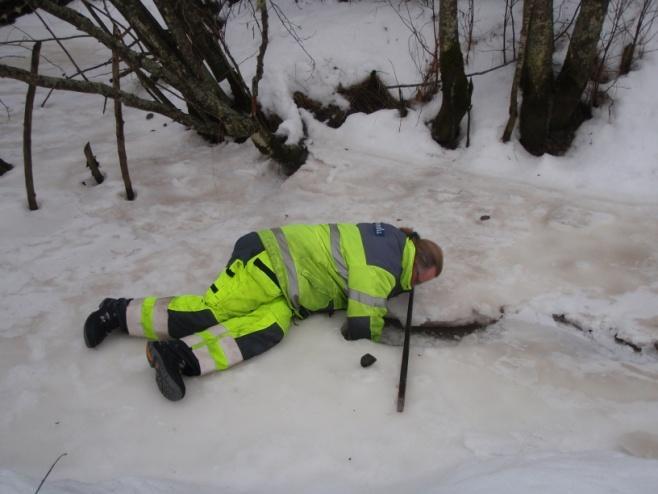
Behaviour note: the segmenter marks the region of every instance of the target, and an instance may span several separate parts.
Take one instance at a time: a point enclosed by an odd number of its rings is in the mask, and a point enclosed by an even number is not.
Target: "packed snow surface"
[[[249,143],[209,145],[192,132],[158,115],[148,121],[140,111],[125,109],[128,157],[136,201],[126,202],[116,158],[113,112],[102,113],[103,98],[56,92],[42,109],[39,105],[48,91],[38,89],[33,132],[33,160],[39,211],[27,211],[22,168],[22,127],[25,84],[3,78],[0,99],[9,108],[0,121],[0,158],[17,166],[0,178],[0,314],[0,493],[33,492],[58,455],[64,453],[40,491],[52,493],[320,492],[517,493],[655,493],[658,485],[658,184],[657,101],[658,57],[649,52],[617,86],[612,106],[602,107],[580,130],[571,150],[563,157],[532,157],[514,140],[502,145],[513,65],[474,79],[471,147],[448,152],[432,141],[427,123],[437,114],[439,100],[412,109],[404,119],[393,110],[351,115],[340,129],[330,129],[293,105],[291,93],[300,89],[318,100],[344,105],[335,86],[357,82],[375,69],[389,85],[420,80],[409,49],[414,41],[391,2],[282,1],[279,6],[302,32],[303,50],[272,15],[265,76],[260,89],[262,103],[285,119],[279,132],[293,142],[306,130],[310,159],[288,180]],[[290,223],[380,221],[411,227],[442,245],[447,259],[443,276],[417,289],[413,322],[497,322],[456,342],[413,335],[405,412],[395,412],[401,348],[364,341],[346,342],[338,332],[344,316],[314,316],[294,327],[275,349],[228,372],[188,380],[185,400],[170,404],[159,394],[144,356],[144,340],[112,335],[97,349],[87,350],[80,334],[85,317],[105,297],[203,293],[228,258],[235,240],[248,231]],[[479,44],[468,70],[482,70],[498,63],[489,47],[500,7],[493,1],[477,2]],[[230,22],[228,37],[249,81],[260,36],[253,36],[253,20],[246,10]],[[48,35],[35,15],[0,30],[0,40]],[[67,46],[80,62],[90,66],[105,55],[97,45],[74,39]],[[81,150],[90,141],[107,181],[92,188]],[[0,47],[1,62],[28,66],[28,51]],[[67,63],[56,44],[47,43],[42,52],[52,63]],[[427,11],[414,6],[413,19],[431,34]],[[404,321],[406,298],[391,301],[391,311]],[[358,363],[364,352],[377,356],[377,363],[364,370]],[[59,69],[42,60],[42,72],[59,76]],[[58,21],[51,21],[61,35],[75,32]]]

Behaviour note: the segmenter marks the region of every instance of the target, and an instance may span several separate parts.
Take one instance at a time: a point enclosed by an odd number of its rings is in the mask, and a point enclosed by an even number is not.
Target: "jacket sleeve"
[[[345,338],[351,340],[369,338],[378,342],[384,325],[384,317],[387,313],[387,298],[395,286],[396,282],[395,277],[383,268],[368,265],[350,269],[348,276],[348,292],[347,321],[342,331]]]

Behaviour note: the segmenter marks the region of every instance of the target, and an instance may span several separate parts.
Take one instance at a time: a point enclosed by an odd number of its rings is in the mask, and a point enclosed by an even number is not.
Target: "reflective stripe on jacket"
[[[257,232],[271,259],[273,268],[289,305],[297,317],[304,318],[311,312],[347,309],[348,323],[347,331],[349,339],[368,338],[378,340],[381,334],[387,309],[386,304],[387,299],[411,288],[411,280],[415,250],[413,242],[401,231],[393,225],[382,223],[362,223],[354,224],[290,225]]]

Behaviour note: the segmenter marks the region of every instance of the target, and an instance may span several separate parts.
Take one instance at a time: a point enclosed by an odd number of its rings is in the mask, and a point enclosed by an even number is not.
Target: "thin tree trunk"
[[[516,54],[516,34],[515,27],[514,6],[518,3],[514,0],[511,1],[510,8],[511,31],[512,33],[512,59],[516,59],[517,55]]]
[[[524,6],[521,33],[515,72],[510,95],[509,114],[508,120],[502,138],[502,142],[508,142],[514,129],[518,115],[518,91],[520,84],[522,74],[524,69],[526,48],[531,19],[531,13],[533,8],[534,0],[524,0]]]
[[[35,84],[29,84],[26,99],[24,122],[23,147],[24,159],[25,179],[28,205],[30,210],[38,210],[38,206],[34,186],[32,166],[31,141],[32,121],[32,115],[36,90]],[[38,72],[39,59],[41,46],[40,40],[33,46],[31,62],[31,73],[36,76]]]
[[[113,50],[112,65],[112,76],[113,87],[116,93],[114,100],[114,108],[116,123],[116,130],[118,154],[121,173],[126,192],[126,198],[130,201],[134,200],[134,195],[128,169],[127,158],[125,147],[125,140],[123,127],[122,106],[121,99],[119,95],[120,89],[119,66],[119,58],[117,52]],[[114,35],[118,37],[118,30],[115,26]]]
[[[642,6],[636,23],[636,27],[633,39],[631,43],[624,47],[620,64],[619,74],[624,75],[630,73],[631,65],[633,61],[636,48],[637,47],[647,14],[649,14],[649,10],[652,5],[654,0],[643,0]],[[654,11],[654,17],[656,14]]]
[[[441,0],[439,16],[440,66],[442,89],[442,104],[438,115],[432,123],[432,136],[442,146],[454,150],[458,145],[460,123],[470,105],[470,98],[467,79],[465,75],[463,58],[459,42],[458,24],[457,13],[457,0]]]
[[[261,13],[261,42],[257,58],[257,65],[256,72],[252,79],[252,97],[251,108],[252,116],[256,117],[258,113],[258,106],[257,102],[258,96],[258,89],[259,83],[263,76],[264,68],[264,58],[268,44],[268,38],[269,24],[267,6],[265,0],[257,0],[256,9]]]
[[[506,51],[507,33],[508,12],[509,10],[509,1],[511,0],[506,0],[505,3],[505,8],[503,28],[503,41],[502,45],[503,57],[503,63],[507,63]]]
[[[523,98],[520,113],[520,141],[526,150],[532,154],[538,156],[542,155],[546,150],[552,105],[553,85],[552,58],[554,50],[553,43],[553,0],[534,0],[533,9],[531,13],[532,19],[528,33],[524,67],[521,83]]]

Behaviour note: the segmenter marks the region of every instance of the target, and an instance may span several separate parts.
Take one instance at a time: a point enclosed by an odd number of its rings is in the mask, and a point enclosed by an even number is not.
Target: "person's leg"
[[[214,326],[218,321],[212,309],[207,305],[203,296],[197,295],[178,295],[180,296],[158,298],[153,296],[134,300],[129,304],[126,313],[127,333],[132,336],[145,337],[150,340],[178,339]]]
[[[211,285],[205,295],[181,295],[173,297],[147,297],[139,299],[105,299],[98,310],[94,312],[88,317],[84,327],[85,342],[89,348],[95,347],[103,341],[106,335],[118,328],[132,336],[145,337],[151,340],[174,338],[178,339],[211,327],[220,322],[231,318],[249,313],[261,305],[281,296],[281,292],[271,268],[269,257],[263,250],[249,259],[237,258],[225,269]]]
[[[100,304],[99,309],[89,315],[84,326],[84,338],[86,344],[90,349],[100,344],[109,333],[117,329],[134,336],[144,336],[150,339],[179,338],[201,331],[229,318],[248,313],[264,303],[280,296],[280,290],[267,255],[257,233],[253,232],[242,236],[236,243],[230,260],[226,268],[211,285],[204,296],[190,295],[166,298],[147,297],[142,299],[106,299]]]
[[[84,330],[85,343],[89,348],[93,348],[102,342],[108,333],[118,329],[131,336],[145,337],[152,340],[175,338],[180,338],[213,326],[218,322],[212,310],[204,301],[204,297],[197,295],[182,295],[167,298],[148,297],[141,299],[105,299],[101,304],[98,310],[90,314],[85,323]]]
[[[292,319],[292,313],[283,296],[261,306],[249,314],[229,319],[208,329],[183,338],[179,341],[151,342],[147,343],[147,358],[150,364],[156,371],[156,383],[164,396],[173,401],[181,399],[185,393],[185,387],[181,375],[191,375],[204,374],[225,369],[264,352],[280,342],[289,329]],[[198,367],[194,366],[195,374],[189,373],[191,360],[196,361]],[[194,358],[190,359],[190,352]]]

